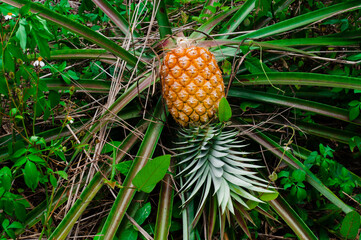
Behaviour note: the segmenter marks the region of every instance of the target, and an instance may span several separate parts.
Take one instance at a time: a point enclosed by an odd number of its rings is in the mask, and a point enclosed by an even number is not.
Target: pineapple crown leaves
[[[209,195],[215,196],[222,213],[228,210],[232,213],[234,213],[233,201],[236,201],[247,209],[249,209],[245,201],[249,200],[257,202],[264,202],[253,195],[254,192],[265,193],[272,193],[274,192],[267,181],[257,176],[255,169],[263,167],[253,163],[259,160],[243,157],[250,153],[243,151],[235,151],[235,149],[243,148],[247,146],[244,142],[237,140],[237,136],[238,132],[234,129],[225,131],[224,124],[212,125],[182,129],[179,133],[180,141],[176,142],[177,147],[173,150],[180,152],[177,156],[180,160],[178,164],[182,170],[177,176],[185,177],[185,182],[179,191],[181,193],[188,192],[187,198],[183,204],[184,207],[197,196],[200,195],[200,201],[196,215],[198,215],[203,208]]]

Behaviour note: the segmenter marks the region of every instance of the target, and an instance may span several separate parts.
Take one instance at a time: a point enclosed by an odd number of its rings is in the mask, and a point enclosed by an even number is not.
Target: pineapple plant
[[[53,108],[52,104],[45,106],[45,99],[56,99],[57,93],[74,89],[75,94],[60,99],[84,100],[84,91],[89,104],[78,109],[66,108],[67,116],[74,116],[74,124],[48,126],[52,131],[44,132],[44,140],[49,144],[55,139],[69,147],[58,168],[67,172],[71,181],[63,180],[58,184],[42,181],[53,194],[29,212],[23,226],[15,231],[16,237],[46,237],[50,239],[62,239],[84,235],[101,239],[123,239],[131,233],[135,240],[142,234],[148,239],[147,231],[140,231],[145,224],[137,223],[137,228],[122,228],[130,225],[126,213],[133,219],[141,202],[148,198],[145,188],[136,187],[133,180],[154,155],[167,153],[168,149],[157,142],[168,133],[162,130],[166,117],[158,92],[144,91],[161,82],[164,101],[175,120],[181,127],[176,147],[179,169],[180,192],[185,209],[183,220],[172,218],[172,212],[180,201],[174,190],[172,177],[167,174],[159,191],[158,212],[148,221],[155,224],[154,239],[169,239],[179,237],[179,232],[170,232],[170,224],[176,221],[185,229],[193,224],[195,234],[190,239],[213,239],[217,236],[239,239],[246,233],[249,238],[253,237],[245,223],[255,211],[269,218],[266,226],[257,227],[256,231],[276,235],[292,231],[301,239],[317,239],[318,229],[307,225],[293,209],[295,203],[280,197],[270,201],[270,196],[276,195],[269,183],[257,174],[261,164],[249,152],[252,146],[240,140],[241,124],[252,125],[251,129],[242,133],[262,146],[265,151],[265,160],[270,163],[270,174],[277,177],[277,170],[272,163],[283,161],[292,170],[302,171],[306,174],[305,189],[322,194],[322,201],[332,205],[332,214],[340,224],[343,216],[341,210],[353,218],[357,215],[350,201],[345,203],[314,174],[316,166],[310,170],[302,163],[314,149],[304,143],[304,135],[316,142],[314,136],[328,138],[344,147],[350,141],[358,146],[354,133],[359,132],[358,105],[352,105],[353,115],[349,117],[345,105],[355,97],[351,92],[339,92],[340,105],[332,106],[317,96],[330,96],[320,91],[325,88],[331,94],[330,87],[361,90],[360,78],[350,64],[357,64],[360,38],[357,15],[347,13],[361,8],[360,1],[306,1],[307,8],[295,6],[297,1],[280,0],[273,6],[259,6],[267,1],[208,1],[202,7],[200,2],[185,4],[168,15],[166,1],[139,1],[134,3],[111,0],[92,1],[96,5],[81,3],[84,12],[93,19],[68,18],[63,9],[64,4],[52,5],[23,0],[2,0],[0,8],[6,6],[2,13],[15,12],[13,20],[4,18],[2,22],[9,37],[3,38],[3,64],[0,91],[3,104],[10,102],[3,84],[11,69],[24,66],[34,68],[29,61],[41,56],[57,76],[50,77],[46,67],[31,75],[40,77],[39,90],[37,113],[17,118],[34,127],[31,135],[41,135],[41,112]],[[161,60],[157,56],[165,42],[177,32],[184,30],[192,26],[190,39],[198,39],[197,45],[184,39]],[[227,126],[221,116],[225,85],[230,89],[227,94],[237,112],[231,121],[237,130]],[[10,135],[1,136],[0,159],[8,166],[12,165],[8,151]],[[305,122],[297,110],[317,115],[317,120],[326,118],[328,124]],[[231,78],[224,73],[224,84],[217,62],[233,62]],[[21,124],[12,132],[13,142],[19,142],[24,132],[26,124]],[[115,167],[117,162],[131,160],[132,166],[121,175]],[[327,18],[335,22],[333,31],[325,32],[321,29],[329,24]],[[40,199],[50,192],[45,189],[32,194]],[[161,78],[157,78],[155,68],[162,63]],[[212,234],[212,228],[218,220],[222,228]],[[345,18],[348,22],[340,33],[337,29],[338,23],[344,23]],[[58,66],[65,60],[71,63],[78,61],[83,64]],[[252,109],[253,102],[261,103],[263,109]],[[93,70],[94,65],[99,66],[104,74],[100,75]],[[64,109],[57,105],[59,115],[54,118],[60,119]],[[295,134],[291,136],[285,128],[293,128]],[[148,197],[153,198],[159,188],[155,188]],[[67,41],[77,40],[64,47],[64,36]],[[27,76],[24,72],[17,72],[14,77]],[[355,131],[350,134],[342,121]],[[59,156],[51,154],[51,160],[59,160]],[[282,191],[281,195],[288,197],[290,191]],[[69,146],[73,139],[80,145]],[[108,188],[113,194],[108,202]],[[173,1],[175,5],[190,1]],[[104,151],[114,145],[112,153]],[[199,207],[191,214],[192,205]],[[285,119],[292,115],[297,116],[297,121],[291,118]],[[317,66],[311,67],[314,60],[318,61]],[[350,69],[340,76],[340,70]],[[16,178],[21,177],[22,171],[18,171]],[[339,66],[331,72],[335,62]],[[226,220],[230,221],[230,227],[225,226]],[[194,225],[204,219],[206,223]],[[42,158],[47,154],[36,153]],[[283,187],[276,180],[275,186]],[[25,198],[35,206],[31,198]],[[322,229],[330,229],[321,223]],[[90,69],[81,69],[88,64]],[[11,226],[4,221],[2,226]],[[139,109],[145,109],[141,115]],[[241,110],[236,107],[241,103]]]
[[[269,186],[269,182],[257,176],[255,169],[262,167],[253,163],[258,160],[245,157],[248,153],[239,149],[248,146],[237,139],[238,130],[232,129],[226,129],[224,123],[212,123],[216,116],[220,101],[225,96],[224,89],[224,83],[221,72],[213,54],[205,48],[192,45],[192,39],[177,38],[177,47],[166,53],[161,68],[162,93],[169,111],[173,117],[182,127],[179,133],[179,141],[174,144],[179,145],[174,149],[179,152],[178,156],[180,169],[178,176],[184,176],[186,180],[179,192],[188,196],[183,205],[184,207],[197,196],[201,196],[193,223],[194,226],[210,196],[214,196],[221,214],[235,213],[233,204],[234,200],[244,208],[248,210],[247,200],[263,202],[248,191],[262,193],[275,193]]]

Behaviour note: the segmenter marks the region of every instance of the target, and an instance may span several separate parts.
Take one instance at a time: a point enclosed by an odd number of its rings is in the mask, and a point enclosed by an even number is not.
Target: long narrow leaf
[[[343,88],[361,90],[361,78],[332,75],[312,73],[290,72],[267,72],[267,74],[257,74],[241,75],[237,77],[239,81],[234,81],[233,86],[256,85],[271,85],[269,84],[278,85],[305,85],[309,86],[330,87]]]
[[[270,36],[292,30],[296,28],[322,20],[333,16],[337,14],[358,9],[361,8],[361,3],[358,1],[352,1],[348,2],[345,2],[328,7],[324,8],[314,11],[283,21],[267,27],[262,28],[253,32],[234,38],[242,41],[242,39],[251,38],[255,39],[262,38]]]
[[[97,172],[93,178],[87,186],[83,191],[79,198],[72,207],[54,231],[50,237],[50,239],[65,239],[78,219],[82,215],[86,208],[104,184],[106,179],[103,177],[109,175],[111,171],[111,167],[106,167],[103,172]],[[130,133],[128,136],[119,147],[120,151],[116,158],[116,163],[120,162],[126,155],[127,152],[133,147],[137,140],[139,140],[137,134]],[[148,125],[148,122],[142,122],[137,129],[137,131],[143,132]]]
[[[138,33],[134,31],[130,31],[128,22],[124,18],[123,16],[119,14],[107,0],[91,0],[105,13],[126,36],[130,36],[131,35],[135,37],[139,37]]]
[[[223,26],[219,32],[219,34],[225,34],[225,35],[217,37],[217,39],[225,39],[229,37],[230,36],[226,34],[228,33],[232,33],[242,22],[254,8],[256,0],[247,0],[236,13],[234,13],[231,19],[224,25]]]
[[[260,101],[269,104],[273,104],[285,106],[299,109],[315,113],[330,117],[344,121],[349,122],[349,113],[347,110],[332,106],[302,99],[273,94],[238,88],[231,88],[228,93],[228,97],[229,96],[237,97],[249,100]],[[357,119],[352,122],[356,123],[361,124],[361,119]]]
[[[134,160],[131,168],[123,184],[123,188],[119,192],[117,197],[105,222],[103,228],[101,232],[102,237],[101,238],[105,240],[109,240],[113,239],[119,225],[123,218],[128,207],[136,192],[135,187],[132,183],[133,179],[142,167],[146,166],[145,165],[152,156],[156,146],[162,130],[164,121],[166,116],[164,112],[161,99],[159,100],[154,113],[153,118],[148,128],[144,138],[140,147],[138,151],[137,156]]]
[[[316,240],[318,239],[315,235],[309,228],[302,219],[291,207],[280,195],[277,199],[268,202],[269,204],[287,224],[294,232],[298,237],[300,239],[306,239],[310,240],[314,239]]]
[[[156,16],[156,18],[158,22],[159,27],[159,31],[161,38],[165,38],[168,35],[172,35],[172,33],[171,26],[169,21],[165,3],[166,2],[162,0],[158,0],[154,2],[157,6],[159,4],[158,10]],[[156,5],[155,7],[157,7]]]
[[[300,38],[286,39],[276,40],[266,41],[262,43],[267,43],[280,46],[294,47],[301,46],[346,46],[353,45],[357,46],[360,42],[360,39],[351,39],[339,37],[320,37],[316,38]]]
[[[154,238],[155,240],[159,240],[168,239],[169,232],[171,224],[172,213],[173,205],[174,192],[172,184],[172,179],[171,177],[168,173],[163,180],[160,192],[158,207],[156,223],[155,228]]]
[[[196,39],[201,37],[205,37],[207,36],[202,33],[209,34],[213,28],[219,24],[223,20],[231,14],[238,10],[241,7],[235,7],[235,8],[226,12],[216,15],[211,18],[197,29],[197,32],[193,32],[190,36],[191,39]]]

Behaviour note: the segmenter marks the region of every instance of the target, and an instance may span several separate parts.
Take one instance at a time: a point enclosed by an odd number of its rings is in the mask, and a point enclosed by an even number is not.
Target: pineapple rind
[[[198,125],[209,122],[215,115],[221,98],[225,96],[224,91],[224,84],[220,70],[213,54],[204,48],[195,46],[185,47],[181,46],[172,50],[165,55],[160,72],[162,84],[162,93],[169,111],[175,120],[184,127],[190,125]]]

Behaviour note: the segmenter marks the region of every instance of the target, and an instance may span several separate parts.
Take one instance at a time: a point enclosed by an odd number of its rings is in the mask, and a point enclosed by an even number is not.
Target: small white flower
[[[14,17],[16,16],[14,14],[9,12],[5,17],[4,17],[6,21],[9,20],[10,20]]]
[[[41,60],[44,58],[40,57],[39,56],[38,60],[36,60],[33,64],[33,66],[37,67],[36,66],[44,67],[45,65],[45,63]]]
[[[68,120],[70,124],[73,124],[74,120],[71,116],[67,116],[67,122]]]
[[[285,146],[282,148],[286,151],[290,151],[292,149],[290,147],[286,146]]]

